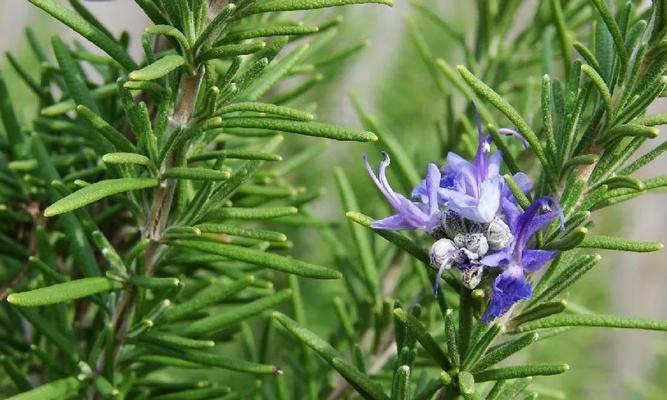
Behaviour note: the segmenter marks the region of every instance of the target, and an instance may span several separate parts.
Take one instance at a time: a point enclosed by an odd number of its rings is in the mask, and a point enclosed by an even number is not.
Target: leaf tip
[[[15,305],[17,304],[16,299],[16,298],[15,294],[9,294],[6,299],[7,301],[8,302]]]

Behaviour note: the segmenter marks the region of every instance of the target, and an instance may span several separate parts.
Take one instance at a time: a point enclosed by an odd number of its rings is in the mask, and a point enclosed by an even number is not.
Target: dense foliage
[[[139,62],[128,55],[128,35],[114,35],[77,0],[66,7],[54,0],[29,0],[102,50],[101,55],[53,37],[52,58],[29,28],[26,33],[33,54],[40,64],[37,78],[10,55],[8,61],[34,95],[40,111],[31,121],[20,121],[4,80],[0,76],[0,149],[1,247],[0,360],[6,374],[2,390],[13,399],[111,398],[192,399],[233,398],[500,399],[560,395],[530,383],[533,376],[561,374],[569,369],[566,358],[543,364],[508,362],[507,357],[576,326],[667,330],[667,321],[597,314],[567,300],[569,288],[601,259],[591,249],[645,252],[661,250],[662,243],[628,240],[595,231],[593,212],[667,186],[665,174],[642,180],[632,176],[667,150],[665,142],[641,153],[667,119],[667,114],[647,114],[647,110],[667,89],[667,3],[655,0],[651,7],[597,0],[548,0],[528,9],[518,0],[478,1],[474,37],[467,37],[426,2],[413,1],[413,16],[407,20],[410,38],[439,96],[430,102],[444,109],[427,122],[436,128],[420,137],[430,144],[417,147],[448,162],[425,165],[423,156],[412,156],[412,138],[384,127],[352,96],[365,130],[314,121],[313,105],[302,99],[336,74],[327,73],[366,46],[363,40],[339,44],[341,18],[319,9],[365,3],[391,6],[391,0],[135,0],[152,22],[141,39],[145,58]],[[370,160],[387,151],[377,184],[395,210],[390,213],[378,202],[365,200],[374,186],[361,161],[335,170],[335,180],[348,224],[329,224],[318,218],[310,203],[322,194],[318,187],[305,187],[293,181],[293,172],[316,166],[323,140],[374,142]],[[451,211],[469,221],[488,224],[500,220],[511,234],[494,246],[505,257],[495,265],[447,231],[444,214]],[[492,179],[507,207],[488,215],[489,195],[456,201],[445,180],[474,170],[477,184]],[[433,40],[422,33],[425,28],[461,50],[464,67],[433,56]],[[511,301],[498,292],[508,262],[524,287]],[[332,261],[314,253],[303,261],[290,257],[290,251],[313,246],[314,241],[329,249]],[[435,244],[465,248],[466,260],[441,262]],[[344,287],[335,298],[320,297],[317,279],[340,280]],[[323,301],[331,306],[317,321],[326,326],[326,340],[307,319]],[[545,255],[538,270],[522,264],[532,253]],[[458,159],[474,159],[474,167],[452,165]],[[522,176],[533,181],[531,188],[521,185]],[[291,243],[285,232],[305,241]],[[516,25],[528,13],[531,23]],[[315,137],[297,142],[295,134]],[[486,224],[484,243],[492,239]],[[395,213],[399,219],[377,221]],[[495,150],[495,162],[484,158]]]

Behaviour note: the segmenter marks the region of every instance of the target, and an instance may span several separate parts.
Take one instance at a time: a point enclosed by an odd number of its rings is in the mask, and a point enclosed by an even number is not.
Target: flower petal
[[[506,248],[502,250],[492,253],[486,255],[486,256],[479,260],[479,263],[486,266],[493,267],[506,266],[509,262],[509,255]]]
[[[363,156],[364,163],[368,172],[375,184],[392,206],[397,210],[400,206],[400,201],[386,179],[386,167],[390,164],[390,159],[387,153],[383,152],[383,159],[380,166],[379,173],[379,177],[375,175],[366,155]]]
[[[515,303],[530,298],[532,294],[532,289],[529,283],[525,279],[519,266],[515,266],[509,268],[503,273],[496,278],[493,289],[491,300],[482,318],[483,323],[488,323],[508,312]]]
[[[392,215],[392,216],[372,222],[371,227],[375,229],[386,230],[413,230],[416,228],[411,224],[401,215]]]
[[[427,198],[428,210],[429,216],[438,211],[438,193],[441,176],[441,174],[437,166],[433,163],[429,163],[427,167],[427,171],[425,180],[427,192]]]
[[[558,251],[538,250],[523,250],[522,257],[523,269],[528,272],[533,272],[538,270],[557,255]]]

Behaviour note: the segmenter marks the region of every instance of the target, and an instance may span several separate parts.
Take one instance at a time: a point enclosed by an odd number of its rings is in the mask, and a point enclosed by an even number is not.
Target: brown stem
[[[168,179],[161,182],[156,189],[149,217],[143,230],[143,238],[150,240],[145,252],[144,263],[146,275],[151,275],[158,250],[161,241],[168,221],[176,185],[176,180]],[[204,68],[202,65],[193,76],[184,76],[181,81],[179,93],[180,97],[178,104],[170,120],[170,126],[173,131],[186,125],[191,118],[204,72]],[[131,287],[123,291],[111,320],[115,330],[115,340],[113,352],[114,359],[117,363],[117,356],[122,346],[135,303],[136,293]],[[177,158],[177,151],[171,154],[163,163],[161,171],[173,166]],[[102,371],[105,362],[102,356],[96,366],[98,373]]]

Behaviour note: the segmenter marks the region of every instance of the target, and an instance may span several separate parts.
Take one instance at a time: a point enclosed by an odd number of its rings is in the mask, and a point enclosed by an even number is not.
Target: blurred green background
[[[435,121],[440,118],[444,104],[435,85],[407,33],[405,18],[411,15],[421,30],[435,56],[445,58],[452,66],[464,62],[460,48],[428,21],[423,20],[405,0],[398,0],[393,9],[370,6],[348,8],[334,11],[345,17],[340,39],[335,42],[342,48],[367,39],[371,45],[355,55],[341,68],[325,72],[329,79],[310,93],[306,103],[315,102],[318,119],[346,125],[361,127],[348,96],[351,90],[358,95],[363,106],[375,116],[381,125],[394,133],[418,166],[443,159],[435,144]],[[569,398],[667,399],[667,337],[658,333],[631,331],[608,331],[578,328],[535,346],[532,354],[521,353],[520,357],[537,361],[568,362],[572,368],[568,373],[556,377],[539,379],[538,383],[567,393]],[[650,254],[623,254],[604,252],[602,262],[570,290],[572,300],[598,312],[667,319],[667,268],[664,251]],[[377,160],[377,149],[371,145],[331,143],[325,152],[307,170],[295,172],[294,183],[326,190],[313,209],[319,217],[344,225],[344,215],[333,182],[333,166],[342,166],[350,178],[361,201],[361,211],[378,218],[386,211],[379,196],[366,175],[361,159],[363,152]],[[621,232],[627,238],[667,242],[667,209],[664,193],[647,195],[594,216],[599,231],[608,234]],[[46,43],[51,35],[61,35],[67,39],[79,39],[26,2],[13,0],[2,0],[0,4],[0,50],[12,52],[20,61],[30,61],[22,31],[29,24]],[[140,54],[137,38],[148,22],[131,0],[119,0],[108,2],[88,2],[90,9],[116,33],[127,29],[134,39],[131,46],[135,55]],[[307,299],[310,328],[327,338],[327,320],[334,318],[333,295],[345,293],[338,282],[303,281],[304,295]],[[295,256],[324,264],[331,263],[332,250],[314,229],[291,233]],[[424,1],[455,27],[471,37],[476,11],[468,2],[452,0]],[[32,97],[4,60],[0,65],[7,79],[20,115],[27,121],[35,110]],[[667,170],[667,158],[654,163],[653,170],[643,171],[643,177],[655,176]],[[299,140],[309,144],[308,139],[296,139],[288,145],[296,147]],[[456,108],[460,110],[464,102],[460,98]],[[538,1],[526,1],[527,8]]]

